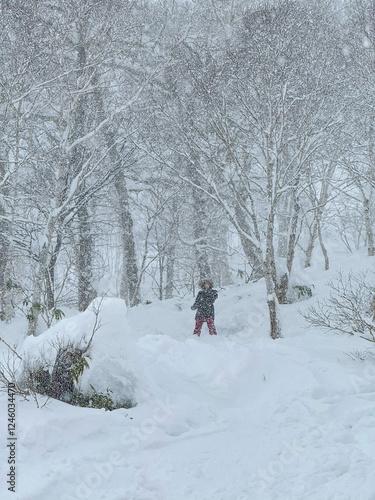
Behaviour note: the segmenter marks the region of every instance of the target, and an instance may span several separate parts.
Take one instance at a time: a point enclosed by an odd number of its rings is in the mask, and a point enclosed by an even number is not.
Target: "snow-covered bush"
[[[310,299],[312,297],[313,293],[312,291],[314,287],[313,285],[308,285],[294,284],[288,292],[287,298],[289,303],[292,303]]]
[[[337,278],[327,283],[331,290],[329,297],[318,301],[316,305],[312,305],[306,310],[300,312],[310,325],[342,333],[353,335],[357,334],[368,341],[375,342],[375,322],[374,318],[375,314],[374,303],[375,292],[374,281],[368,275],[368,273],[361,273],[356,275],[349,273],[346,277],[341,271]]]
[[[20,352],[10,353],[18,359],[17,370],[10,374],[5,382],[12,380],[17,380],[18,387],[25,397],[29,394],[42,394],[75,405],[111,409],[122,407],[128,408],[136,404],[139,375],[134,346],[132,342],[126,316],[126,306],[122,299],[95,299],[85,312],[61,321],[38,337],[27,337]]]

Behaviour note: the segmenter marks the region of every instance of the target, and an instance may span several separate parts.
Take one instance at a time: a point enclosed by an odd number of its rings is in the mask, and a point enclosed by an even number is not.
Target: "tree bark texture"
[[[240,241],[246,257],[249,264],[252,270],[250,277],[250,281],[257,281],[264,276],[263,271],[263,267],[262,262],[258,255],[259,253],[255,245],[241,232],[239,232]],[[245,233],[251,235],[252,233],[250,226],[246,220],[246,216],[241,206],[237,202],[235,209],[236,219],[241,230]]]
[[[129,205],[129,196],[124,175],[121,171],[116,175],[115,182],[115,187],[118,199],[119,211],[119,218],[121,234],[122,248],[122,271],[120,287],[120,297],[124,299],[127,305],[132,306],[137,306],[140,302],[139,287],[137,287],[138,279],[138,268],[136,258],[135,244],[133,232],[133,221]]]
[[[8,260],[9,241],[8,236],[8,225],[0,219],[0,320],[5,320],[6,312],[6,303],[7,286],[6,271]],[[0,217],[6,215],[0,204]]]
[[[371,203],[368,198],[364,197],[363,202],[364,215],[366,232],[367,243],[368,251],[368,256],[374,256],[375,254],[374,232],[373,227],[373,223],[371,215]]]
[[[212,273],[206,246],[207,244],[207,228],[204,222],[207,220],[207,212],[206,208],[207,200],[202,195],[202,194],[195,189],[193,189],[193,214],[194,234],[194,238],[197,242],[195,246],[196,262],[200,279],[203,279],[207,277],[211,277],[211,273]]]
[[[277,309],[278,299],[276,295],[276,272],[273,236],[274,226],[274,214],[271,210],[268,221],[266,241],[266,255],[264,263],[264,275],[266,284],[267,298],[267,303],[269,311],[270,323],[270,332],[272,340],[280,337],[281,333]]]
[[[77,212],[78,224],[78,238],[76,262],[77,272],[77,284],[78,306],[78,311],[85,311],[88,306],[97,295],[92,283],[93,244],[93,240],[91,232],[91,218],[90,218],[87,205],[86,204]]]

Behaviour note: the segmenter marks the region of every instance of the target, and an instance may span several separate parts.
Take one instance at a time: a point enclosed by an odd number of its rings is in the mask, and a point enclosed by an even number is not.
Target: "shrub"
[[[374,301],[375,293],[375,288],[372,284],[373,280],[368,277],[368,273],[362,273],[355,275],[350,272],[346,278],[341,271],[337,278],[327,283],[331,290],[329,297],[323,300],[318,300],[317,305],[300,312],[310,325],[337,332],[352,335],[358,334],[360,337],[375,343]]]

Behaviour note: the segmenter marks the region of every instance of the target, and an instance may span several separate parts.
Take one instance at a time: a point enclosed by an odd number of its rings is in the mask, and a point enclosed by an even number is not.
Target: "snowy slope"
[[[356,338],[323,333],[315,329],[306,329],[297,309],[307,306],[308,302],[285,306],[281,309],[284,338],[273,342],[268,336],[263,284],[259,283],[228,288],[222,291],[216,305],[218,337],[209,337],[205,324],[201,339],[191,337],[194,314],[189,308],[193,300],[173,300],[138,307],[126,312],[118,300],[108,301],[103,311],[105,320],[100,339],[93,343],[93,370],[99,370],[107,363],[118,379],[122,366],[126,380],[133,380],[133,395],[138,401],[137,407],[110,412],[74,407],[55,401],[38,410],[33,402],[18,401],[17,493],[7,495],[4,477],[6,466],[6,443],[1,442],[1,498],[15,498],[19,500],[54,500],[81,499],[104,500],[375,500],[373,443],[375,439],[375,361],[370,357],[362,362],[346,354],[372,348],[372,344]],[[303,274],[307,283],[314,283],[317,295],[327,294],[326,280],[335,272],[324,273],[313,268]],[[371,259],[344,256],[338,265],[357,269],[372,265]],[[6,398],[1,394],[0,428],[6,430]],[[50,335],[52,331],[26,342],[25,349],[32,349]],[[74,336],[89,317],[89,312],[69,320],[77,326]],[[101,376],[104,388],[108,382],[104,371]],[[4,336],[15,335],[13,326]],[[126,388],[126,382],[118,390]]]

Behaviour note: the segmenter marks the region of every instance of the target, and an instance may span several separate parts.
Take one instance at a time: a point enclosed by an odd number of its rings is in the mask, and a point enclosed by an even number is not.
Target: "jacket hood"
[[[210,279],[206,278],[199,280],[199,287],[203,289],[206,282],[208,282],[210,285],[210,289],[214,288],[213,287],[213,281]]]

